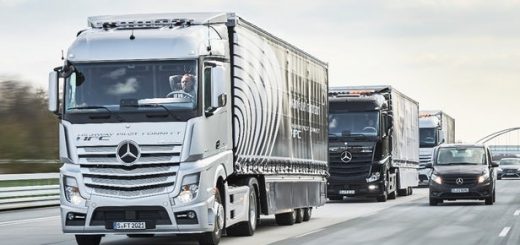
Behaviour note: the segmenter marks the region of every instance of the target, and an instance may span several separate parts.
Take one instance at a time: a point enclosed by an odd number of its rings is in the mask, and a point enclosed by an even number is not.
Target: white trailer
[[[225,228],[228,235],[253,235],[260,214],[275,215],[278,225],[289,225],[310,219],[313,207],[322,206],[326,200],[327,155],[328,71],[327,64],[231,13],[183,13],[175,14],[101,16],[88,18],[89,28],[80,32],[66,54],[65,64],[49,74],[49,110],[59,115],[61,174],[61,218],[64,232],[75,234],[78,244],[98,244],[104,234],[124,234],[132,237],[159,234],[190,234],[198,236],[200,244],[218,244]],[[57,91],[63,86],[63,98]]]

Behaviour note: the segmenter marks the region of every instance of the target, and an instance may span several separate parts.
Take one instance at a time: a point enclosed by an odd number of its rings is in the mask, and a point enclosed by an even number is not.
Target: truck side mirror
[[[428,168],[433,168],[433,164],[430,162],[423,165],[425,166],[423,167]]]
[[[438,144],[442,144],[445,143],[445,135],[443,131],[442,130],[438,130]]]
[[[58,114],[59,109],[58,90],[59,79],[59,75],[57,71],[53,71],[49,73],[48,96],[48,110],[54,114]]]
[[[212,92],[211,107],[212,107],[216,108],[225,106],[227,103],[227,97],[225,89],[226,82],[225,80],[226,78],[225,71],[224,67],[220,66],[216,66],[211,69],[211,82]]]
[[[491,167],[495,167],[493,168],[498,167],[499,167],[499,163],[498,163],[494,161],[491,162]]]

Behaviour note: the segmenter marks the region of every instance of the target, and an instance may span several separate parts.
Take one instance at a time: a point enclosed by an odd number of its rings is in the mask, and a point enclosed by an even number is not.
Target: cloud
[[[139,86],[138,82],[136,78],[131,77],[127,79],[125,83],[119,83],[115,84],[109,88],[107,92],[108,94],[117,96],[134,93],[138,91],[137,90]]]

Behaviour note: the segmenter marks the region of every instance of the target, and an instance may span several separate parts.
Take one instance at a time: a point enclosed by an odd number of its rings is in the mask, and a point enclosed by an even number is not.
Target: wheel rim
[[[250,202],[249,209],[249,216],[250,224],[252,229],[255,230],[256,226],[256,206],[257,208],[256,201],[256,196],[254,190],[251,192],[250,197],[249,204]]]
[[[217,202],[218,204],[217,210],[217,214],[216,221],[217,221],[215,225],[216,225],[215,230],[215,235],[218,236],[222,229],[224,225],[224,217],[223,212],[224,214],[224,209],[222,204]]]

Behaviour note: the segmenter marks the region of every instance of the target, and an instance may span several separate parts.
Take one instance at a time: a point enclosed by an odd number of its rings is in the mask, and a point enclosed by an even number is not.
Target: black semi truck
[[[419,160],[419,131],[418,118],[419,108],[418,103],[390,86],[365,86],[361,87],[346,87],[330,88],[329,93],[329,158],[328,199],[333,200],[341,200],[345,197],[359,196],[374,197],[381,202],[395,198],[397,194],[403,196],[412,194],[412,187],[418,186],[418,177],[417,168]]]

